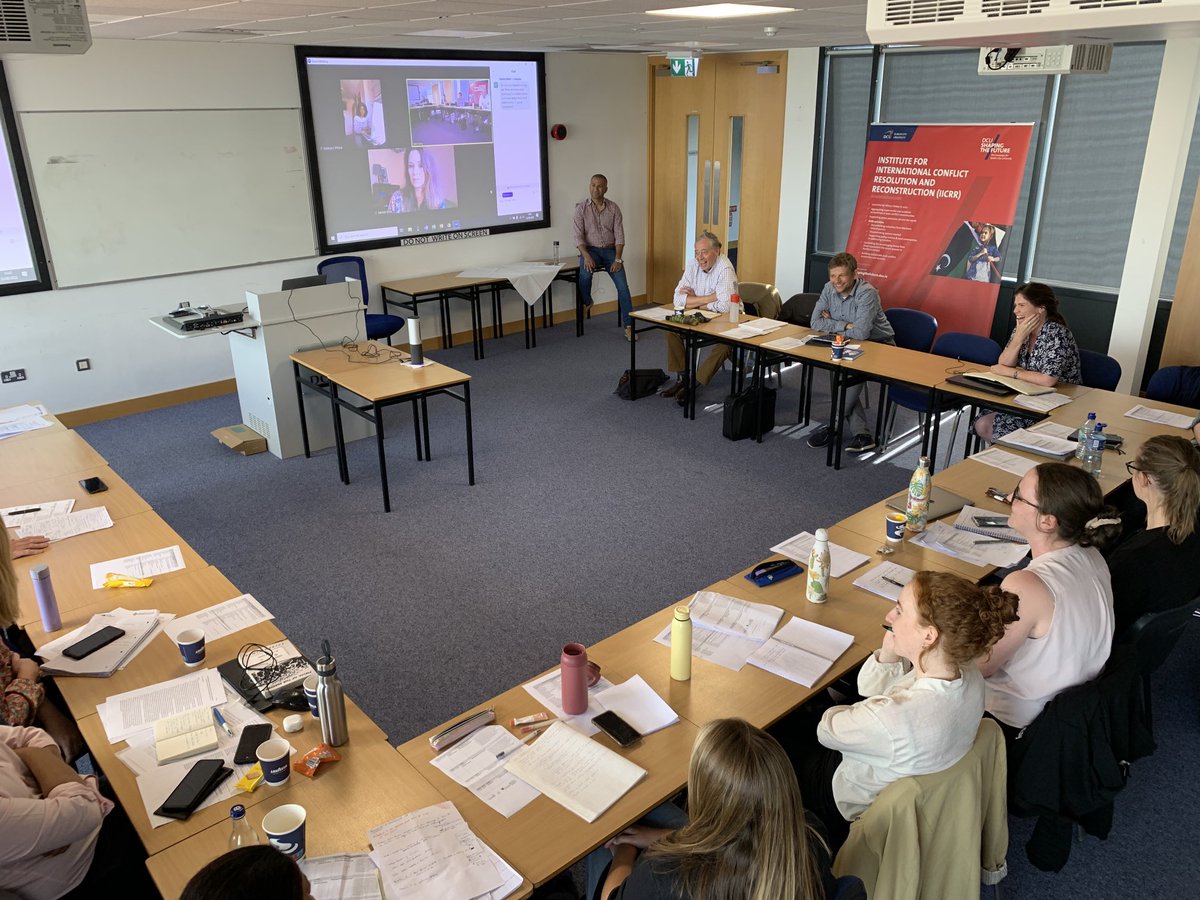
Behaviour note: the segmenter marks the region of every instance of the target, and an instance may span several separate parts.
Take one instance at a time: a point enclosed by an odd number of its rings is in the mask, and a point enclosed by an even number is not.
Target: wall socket
[[[6,384],[21,381],[25,381],[27,377],[25,368],[17,368],[19,369],[6,370],[0,371],[0,383]]]
[[[86,358],[76,360],[77,371],[83,372],[91,369],[90,359]]]

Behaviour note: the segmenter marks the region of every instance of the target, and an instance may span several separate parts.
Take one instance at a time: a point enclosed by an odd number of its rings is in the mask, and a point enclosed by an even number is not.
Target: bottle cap
[[[49,569],[47,565],[43,564],[32,566],[29,570],[32,578],[36,581],[44,580],[49,578]]]
[[[826,528],[818,528],[815,534],[817,541],[828,541],[828,534]]]
[[[234,819],[240,819],[245,817],[245,807],[241,804],[234,804],[230,810],[230,817]]]
[[[687,606],[677,606],[674,611],[674,619],[680,621],[690,621],[690,608]]]

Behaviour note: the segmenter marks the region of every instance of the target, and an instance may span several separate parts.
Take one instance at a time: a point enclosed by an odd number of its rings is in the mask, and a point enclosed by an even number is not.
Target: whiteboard
[[[68,287],[313,256],[315,249],[310,200],[298,111],[294,109],[134,111],[27,113],[20,116],[27,154],[57,286]]]

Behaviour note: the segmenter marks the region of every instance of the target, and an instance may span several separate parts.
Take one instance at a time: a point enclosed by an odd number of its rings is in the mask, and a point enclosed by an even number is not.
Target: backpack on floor
[[[760,390],[752,387],[738,394],[727,395],[724,406],[723,436],[734,441],[752,437],[756,434],[756,420]],[[772,388],[761,388],[761,431],[765,433],[775,428],[776,390]]]
[[[662,384],[669,379],[667,375],[662,369],[636,369],[635,373],[636,395],[638,399],[654,395]],[[630,376],[630,370],[625,370],[619,379],[617,387],[614,392],[622,399],[631,399]]]

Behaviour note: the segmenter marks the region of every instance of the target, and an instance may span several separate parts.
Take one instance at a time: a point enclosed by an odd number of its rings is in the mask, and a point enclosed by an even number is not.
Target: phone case
[[[106,626],[63,650],[63,656],[76,661],[83,659],[125,635],[125,630],[112,626]]]
[[[234,762],[238,764],[251,764],[257,761],[256,752],[257,747],[271,738],[273,730],[269,724],[252,724],[244,727],[234,756]]]
[[[232,774],[232,769],[225,767],[220,760],[202,759],[197,762],[154,814],[178,820],[186,820],[211,792],[226,778]]]
[[[614,712],[607,711],[592,718],[592,722],[620,746],[624,748],[635,744],[642,739],[642,735],[628,723]]]

